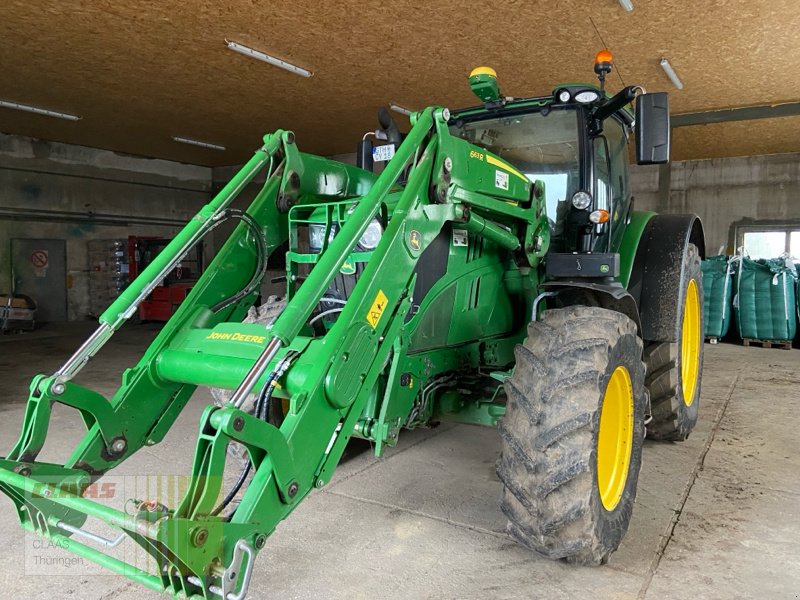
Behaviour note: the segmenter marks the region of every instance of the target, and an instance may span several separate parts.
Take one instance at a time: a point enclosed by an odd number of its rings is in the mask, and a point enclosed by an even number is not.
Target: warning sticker
[[[45,250],[35,250],[31,255],[30,259],[33,265],[38,268],[43,268],[47,266],[49,259],[49,253]]]
[[[45,278],[47,274],[49,262],[49,254],[47,250],[34,250],[30,257],[30,261],[33,267],[34,275],[40,278]]]
[[[452,242],[453,246],[468,246],[468,234],[467,230],[459,229],[452,229]]]
[[[416,230],[411,230],[408,239],[408,243],[410,248],[415,251],[419,251],[421,247],[421,234]]]
[[[375,329],[387,305],[388,300],[382,290],[379,290],[367,314],[367,322]]]
[[[496,187],[504,190],[508,190],[509,186],[509,174],[503,171],[497,170],[495,178],[495,183]]]

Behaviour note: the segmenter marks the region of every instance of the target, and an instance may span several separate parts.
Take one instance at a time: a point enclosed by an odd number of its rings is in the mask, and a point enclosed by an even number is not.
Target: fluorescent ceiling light
[[[667,58],[661,58],[660,64],[662,68],[668,77],[675,86],[679,90],[683,89],[683,84],[677,75],[669,62]]]
[[[624,10],[628,12],[632,12],[634,10],[634,6],[633,5],[632,0],[619,0],[619,4]]]
[[[389,107],[391,110],[404,115],[409,116],[411,115],[413,111],[393,103],[390,103]]]
[[[51,117],[72,121],[77,121],[81,119],[81,117],[74,115],[28,105],[22,104],[15,102],[0,100],[0,107],[18,110]]]
[[[226,146],[211,143],[178,136],[172,136],[174,141],[182,143],[201,147],[211,149],[222,151],[226,150]]]
[[[226,40],[228,48],[243,55],[248,56],[286,70],[306,78],[310,77],[314,74],[308,70],[267,54],[237,43]]]

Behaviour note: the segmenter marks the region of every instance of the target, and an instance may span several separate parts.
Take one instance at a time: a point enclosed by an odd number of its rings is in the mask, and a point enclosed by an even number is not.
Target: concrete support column
[[[672,164],[669,163],[659,165],[658,178],[658,187],[656,212],[661,213],[670,213],[670,198],[671,184]]]

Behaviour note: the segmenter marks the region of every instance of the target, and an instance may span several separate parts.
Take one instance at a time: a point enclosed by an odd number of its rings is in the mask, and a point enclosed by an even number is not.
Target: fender
[[[636,256],[636,252],[648,223],[658,213],[647,211],[632,211],[618,249],[616,250],[620,255],[620,273],[618,279],[624,287],[628,287],[633,267],[634,260]]]
[[[624,314],[635,322],[640,335],[642,335],[642,326],[636,300],[630,294],[620,283],[614,282],[609,284],[579,280],[553,280],[542,283],[539,287],[545,292],[552,291],[558,294],[557,301],[563,306],[577,305],[598,306]]]
[[[702,224],[696,215],[656,215],[648,220],[638,244],[628,285],[628,291],[638,304],[642,327],[642,336],[646,341],[677,342],[681,319],[679,309],[683,304],[683,290],[680,285],[683,275],[683,258],[690,243],[697,245],[701,258],[705,258],[705,240]]]

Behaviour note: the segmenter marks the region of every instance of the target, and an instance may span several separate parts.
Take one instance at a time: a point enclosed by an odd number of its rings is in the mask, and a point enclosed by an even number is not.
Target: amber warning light
[[[607,49],[603,49],[596,54],[595,59],[594,71],[598,76],[601,92],[604,92],[605,80],[606,75],[611,72],[613,59],[611,52]]]
[[[606,49],[603,49],[596,54],[595,59],[595,65],[599,65],[603,63],[613,63],[613,57],[610,51]]]

